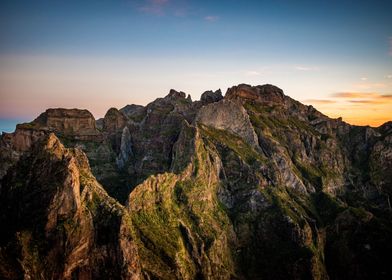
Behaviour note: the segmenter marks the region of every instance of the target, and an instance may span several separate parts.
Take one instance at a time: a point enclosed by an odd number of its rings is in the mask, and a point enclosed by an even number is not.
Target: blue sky
[[[392,104],[375,103],[374,97],[392,94],[392,1],[240,1],[236,0],[218,1],[163,0],[113,1],[104,0],[88,1],[9,1],[1,0],[0,8],[0,119],[32,119],[47,107],[78,107],[90,109],[97,118],[102,116],[110,106],[121,107],[130,103],[145,104],[166,94],[172,88],[185,91],[197,99],[204,90],[220,88],[225,91],[227,87],[241,82],[256,84],[273,83],[280,87],[290,96],[308,104],[312,104],[333,117],[341,116],[349,122],[363,124],[370,115],[375,117],[369,124],[376,124],[392,118]],[[337,93],[362,93],[359,100],[339,98]],[[353,109],[363,111],[362,115],[352,115]]]

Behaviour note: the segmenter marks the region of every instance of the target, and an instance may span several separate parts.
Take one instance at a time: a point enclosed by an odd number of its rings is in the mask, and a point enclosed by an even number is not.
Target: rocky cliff
[[[30,151],[22,156],[16,165],[2,180],[0,199],[2,203],[0,207],[2,229],[0,242],[1,242],[0,270],[2,278],[17,279],[82,279],[122,277],[128,279],[139,279],[140,271],[137,248],[134,242],[129,216],[125,208],[108,195],[91,173],[87,158],[81,150],[65,148],[54,134],[50,134],[35,143]]]
[[[95,122],[91,114],[84,110],[49,109],[31,123],[19,125],[14,133],[2,135],[0,145],[2,164],[0,170],[0,217],[2,226],[0,245],[0,278],[9,279],[318,279],[391,279],[392,273],[388,256],[391,249],[392,219],[390,198],[392,190],[392,126],[390,122],[377,128],[352,126],[339,119],[328,118],[311,106],[306,106],[285,95],[282,90],[272,85],[254,86],[242,84],[230,88],[223,98],[220,90],[204,92],[200,101],[193,101],[182,92],[171,90],[167,96],[156,100],[146,106],[128,105],[119,110],[111,108],[103,119]]]

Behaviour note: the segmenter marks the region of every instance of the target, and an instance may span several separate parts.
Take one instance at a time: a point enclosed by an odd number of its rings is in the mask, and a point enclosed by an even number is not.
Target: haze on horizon
[[[58,1],[40,0],[36,1],[4,0],[0,3],[0,120],[2,127],[6,121],[14,126],[16,121],[30,121],[50,107],[85,108],[91,111],[96,118],[102,117],[110,107],[121,107],[132,103],[144,105],[167,94],[171,88],[187,92],[195,100],[206,90],[221,88],[223,92],[230,86],[242,83],[256,85],[270,83],[282,88],[286,95],[310,105],[331,117],[340,117],[352,124],[377,126],[392,119],[392,7],[392,1],[241,1],[237,0],[213,1],[180,0]]]

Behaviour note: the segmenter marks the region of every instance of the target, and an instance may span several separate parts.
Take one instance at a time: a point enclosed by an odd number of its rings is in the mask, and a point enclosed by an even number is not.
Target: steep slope
[[[118,177],[118,173],[114,162],[115,154],[111,147],[110,143],[107,136],[96,128],[95,120],[92,114],[86,110],[57,108],[47,110],[31,122],[17,125],[15,132],[2,135],[0,143],[1,154],[2,158],[8,164],[0,167],[0,175],[5,176],[8,167],[13,165],[25,151],[28,151],[35,142],[50,133],[55,133],[58,138],[68,147],[77,147],[82,149],[87,154],[93,172],[99,181],[110,182],[109,178]],[[109,184],[106,188],[111,189],[113,185]]]
[[[0,242],[0,275],[2,279],[13,279],[22,277],[26,279],[94,279],[102,277],[109,279],[122,277],[128,279],[138,279],[138,265],[137,250],[132,240],[132,230],[127,213],[122,206],[110,197],[106,193],[91,174],[86,156],[79,149],[66,149],[53,133],[36,143],[30,153],[24,155],[15,167],[11,169],[2,181],[0,196],[0,208],[2,228]]]
[[[142,269],[148,279],[229,279],[235,276],[234,266],[230,243],[235,241],[234,233],[227,215],[217,197],[217,192],[219,185],[219,164],[217,156],[213,151],[209,151],[201,139],[199,130],[185,124],[176,147],[176,153],[188,158],[188,162],[180,172],[176,173],[172,172],[152,176],[134,189],[130,196],[128,208],[139,239],[138,244]]]

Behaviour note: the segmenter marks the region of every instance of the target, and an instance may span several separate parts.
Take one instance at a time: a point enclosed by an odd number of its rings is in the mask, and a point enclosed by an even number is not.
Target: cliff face
[[[88,161],[84,153],[77,149],[66,149],[54,134],[50,134],[34,145],[31,151],[23,156],[16,165],[2,180],[0,199],[1,224],[6,226],[1,231],[1,268],[2,278],[51,279],[89,279],[102,277],[108,278],[121,276],[128,279],[138,279],[140,272],[137,249],[132,240],[132,230],[126,210],[105,192],[90,172]]]
[[[171,90],[167,96],[145,106],[129,105],[119,110],[111,108],[97,127],[88,112],[73,110],[47,111],[31,123],[18,126],[15,133],[2,135],[0,147],[2,157],[0,195],[1,224],[10,225],[1,233],[0,254],[0,278],[15,279],[22,277],[34,279],[209,279],[389,279],[392,275],[387,256],[391,248],[392,221],[390,198],[392,190],[392,127],[390,122],[378,128],[352,126],[337,119],[330,119],[310,106],[306,106],[284,95],[282,90],[272,85],[252,86],[242,84],[228,89],[224,99],[219,91],[205,91],[200,101],[193,101],[182,92]]]

